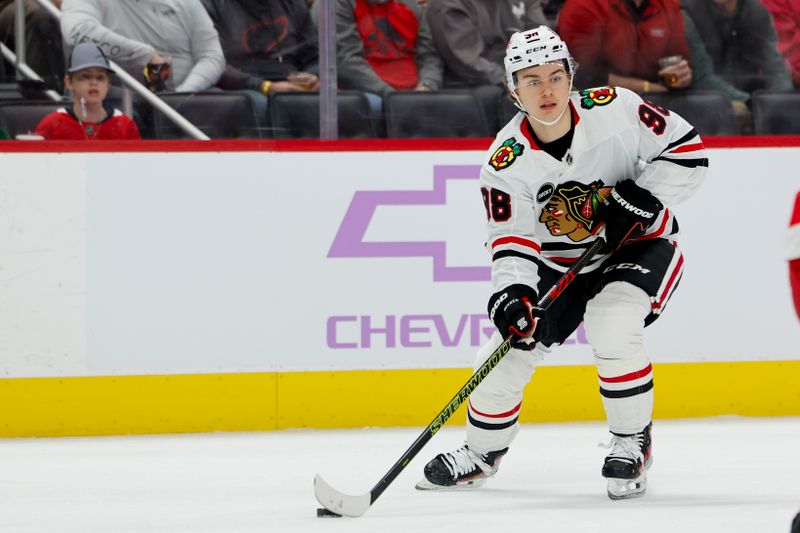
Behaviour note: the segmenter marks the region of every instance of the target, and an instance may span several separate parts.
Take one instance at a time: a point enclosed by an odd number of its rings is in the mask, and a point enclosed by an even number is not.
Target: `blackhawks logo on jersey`
[[[587,89],[580,91],[581,101],[581,107],[585,109],[591,109],[596,106],[605,106],[612,102],[618,95],[614,87],[599,87],[597,88]]]
[[[589,184],[573,181],[568,181],[559,185],[546,203],[538,220],[546,226],[552,236],[567,236],[572,242],[579,242],[591,236],[593,230],[598,222],[597,212],[598,208],[610,194],[611,187],[604,187],[602,180],[597,180]]]
[[[502,143],[502,144],[492,155],[489,162],[492,167],[496,170],[502,170],[509,167],[515,162],[518,157],[522,155],[524,148],[523,144],[518,143],[515,137],[511,137]]]

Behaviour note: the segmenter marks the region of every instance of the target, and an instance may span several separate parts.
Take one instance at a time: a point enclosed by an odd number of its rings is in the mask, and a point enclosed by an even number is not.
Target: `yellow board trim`
[[[53,378],[16,378],[0,380],[0,437],[103,435],[221,431],[253,431],[298,428],[335,428],[412,426],[426,427],[472,374],[469,369],[408,370],[262,373]],[[684,418],[729,415],[758,416],[800,416],[800,361],[663,364],[655,365],[655,418]],[[523,422],[561,422],[605,419],[594,366],[540,367],[527,387],[519,420]],[[466,410],[462,407],[447,423],[464,424]]]
[[[274,373],[243,374],[181,375],[8,379],[0,379],[0,437],[101,435],[256,430],[275,429],[276,381]]]

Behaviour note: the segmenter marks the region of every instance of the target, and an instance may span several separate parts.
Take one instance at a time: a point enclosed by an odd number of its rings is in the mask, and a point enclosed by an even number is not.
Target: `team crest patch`
[[[601,180],[595,180],[588,184],[575,181],[568,181],[559,185],[551,195],[544,206],[538,219],[540,223],[544,224],[551,235],[556,236],[565,236],[573,242],[580,242],[590,237],[599,222],[597,212],[600,206],[610,194],[611,187],[605,186]]]
[[[518,143],[515,137],[511,137],[502,143],[502,144],[492,155],[489,162],[492,167],[496,170],[502,170],[509,167],[515,162],[518,157],[522,155],[524,148],[523,144]]]
[[[580,91],[581,101],[581,107],[585,109],[591,109],[597,106],[605,106],[612,102],[618,95],[614,87],[599,87],[597,88],[587,89]]]

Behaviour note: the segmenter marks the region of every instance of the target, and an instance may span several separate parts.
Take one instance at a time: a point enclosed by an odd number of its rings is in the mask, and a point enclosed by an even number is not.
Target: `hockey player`
[[[511,35],[504,62],[509,95],[521,111],[498,133],[481,171],[480,184],[488,221],[487,247],[491,255],[493,292],[488,303],[489,315],[499,331],[477,354],[478,366],[511,334],[521,338],[469,398],[466,444],[458,450],[438,455],[424,467],[425,478],[416,485],[421,490],[478,486],[494,474],[517,433],[523,390],[539,360],[567,338],[583,320],[592,349],[611,437],[610,450],[601,469],[612,500],[641,496],[646,488],[646,472],[651,463],[651,436],[653,400],[653,371],[642,341],[644,328],[659,317],[682,276],[683,258],[676,242],[679,227],[669,208],[691,196],[704,178],[708,164],[703,144],[693,127],[674,113],[621,88],[603,87],[571,93],[575,64],[565,43],[547,26]],[[603,230],[608,243],[545,313],[535,307],[537,301]]]

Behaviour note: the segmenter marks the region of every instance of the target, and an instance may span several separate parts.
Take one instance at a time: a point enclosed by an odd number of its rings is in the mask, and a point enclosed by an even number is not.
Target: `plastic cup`
[[[292,72],[287,76],[287,80],[301,87],[305,91],[310,91],[313,85],[314,76],[311,74],[303,72]]]
[[[661,70],[680,63],[684,58],[680,55],[673,55],[660,58],[658,61],[659,66]],[[673,73],[667,73],[662,76],[665,82],[668,87],[676,87],[679,80],[678,75]]]

